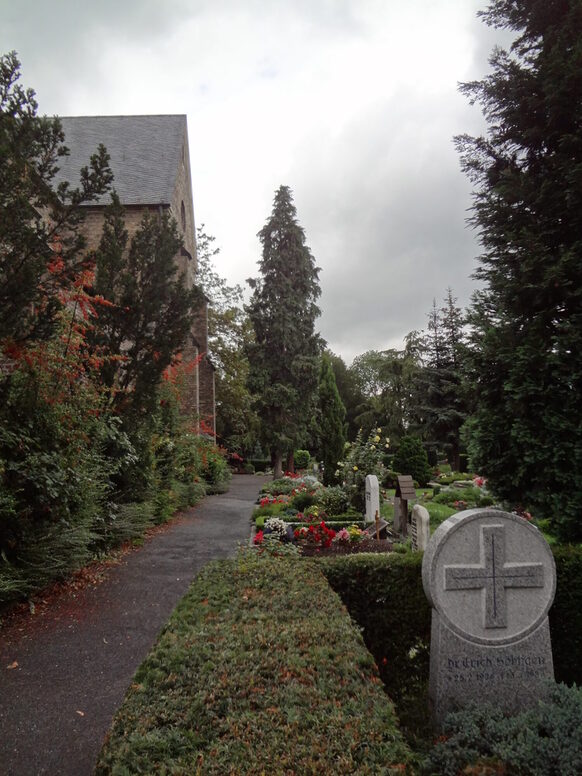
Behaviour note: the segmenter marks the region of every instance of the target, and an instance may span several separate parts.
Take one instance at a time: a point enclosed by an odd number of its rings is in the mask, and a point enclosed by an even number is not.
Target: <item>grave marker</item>
[[[412,549],[414,551],[425,551],[430,538],[430,516],[426,508],[420,504],[415,504],[412,509],[410,529]]]
[[[417,495],[414,486],[414,482],[411,475],[401,475],[397,477],[397,484],[394,501],[394,530],[398,533],[406,537],[408,526],[408,500],[417,500]]]
[[[547,613],[554,598],[556,579],[554,558],[543,536],[534,526],[516,515],[490,509],[474,509],[457,514],[442,523],[431,538],[423,560],[423,586],[432,607],[432,623],[429,690],[434,722],[439,726],[447,712],[470,701],[488,701],[513,714],[535,704],[544,692],[544,681],[553,680],[553,665]]]
[[[376,475],[367,475],[365,481],[365,497],[366,509],[365,518],[366,522],[375,522],[376,514],[380,512],[379,491],[379,483]]]

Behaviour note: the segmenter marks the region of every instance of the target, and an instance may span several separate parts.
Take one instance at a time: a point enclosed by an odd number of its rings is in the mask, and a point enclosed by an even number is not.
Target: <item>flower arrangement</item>
[[[260,507],[268,506],[274,504],[288,504],[290,500],[289,496],[283,495],[278,495],[276,496],[265,496],[260,499],[259,503]]]
[[[317,525],[312,524],[308,526],[302,526],[294,531],[294,536],[296,540],[300,540],[325,547],[329,547],[337,533],[325,524],[325,521],[322,521]]]
[[[363,532],[357,525],[352,525],[347,528],[342,528],[336,535],[334,541],[346,544],[361,541],[364,537]]]
[[[266,521],[264,526],[265,532],[274,536],[281,540],[285,539],[287,537],[288,527],[287,523],[283,520],[275,517],[271,517]]]

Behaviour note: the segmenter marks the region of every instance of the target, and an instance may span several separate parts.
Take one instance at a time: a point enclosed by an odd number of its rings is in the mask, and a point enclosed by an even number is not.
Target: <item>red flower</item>
[[[256,534],[254,538],[254,543],[255,545],[259,545],[263,543],[264,537],[263,531],[259,530]]]

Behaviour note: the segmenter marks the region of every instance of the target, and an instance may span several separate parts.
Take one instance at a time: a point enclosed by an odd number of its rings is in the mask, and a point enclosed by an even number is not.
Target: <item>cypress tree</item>
[[[256,396],[255,406],[261,421],[261,439],[270,451],[276,477],[281,475],[283,456],[306,444],[316,408],[321,340],[315,329],[315,321],[320,312],[315,301],[320,294],[318,279],[319,270],[305,241],[305,233],[298,222],[290,188],[282,185],[276,192],[271,216],[258,235],[262,245],[262,257],[259,263],[261,277],[247,281],[253,290],[248,310],[255,334],[255,341],[249,344],[249,389]]]
[[[475,184],[472,224],[479,230],[483,251],[476,275],[485,285],[475,296],[471,314],[473,353],[477,399],[471,444],[472,462],[486,474],[495,493],[513,504],[525,504],[538,516],[553,519],[563,538],[582,540],[582,400],[582,77],[582,4],[577,0],[495,0],[482,15],[490,26],[513,29],[518,35],[508,51],[496,48],[491,58],[492,72],[484,80],[463,85],[462,91],[481,106],[489,126],[486,136],[457,138],[463,166]]]
[[[327,486],[335,481],[334,473],[337,467],[337,462],[343,458],[347,426],[345,422],[346,410],[339,394],[330,357],[326,352],[322,355],[319,385],[319,402],[320,416],[319,431],[320,441],[319,454],[324,466],[324,482]]]

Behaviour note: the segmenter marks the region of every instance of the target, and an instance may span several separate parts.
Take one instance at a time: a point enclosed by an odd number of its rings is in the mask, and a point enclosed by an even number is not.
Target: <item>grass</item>
[[[192,774],[390,774],[404,771],[412,756],[399,731],[391,702],[384,694],[374,660],[365,647],[360,632],[314,562],[268,557],[249,550],[234,560],[214,562],[205,567],[171,617],[153,650],[140,668],[116,717],[96,769],[96,775],[129,773]]]

